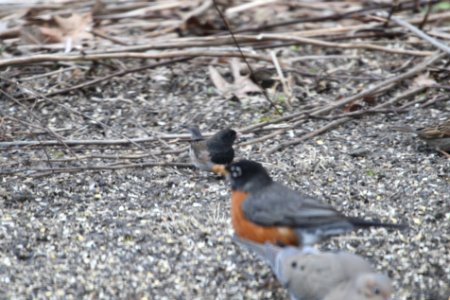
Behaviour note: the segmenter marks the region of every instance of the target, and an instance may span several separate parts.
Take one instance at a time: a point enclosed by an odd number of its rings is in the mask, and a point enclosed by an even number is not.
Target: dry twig
[[[368,95],[372,95],[374,93],[387,86],[387,85],[392,86],[403,80],[411,77],[422,71],[439,59],[444,57],[446,53],[437,53],[412,69],[400,75],[394,76],[384,81],[355,95],[345,98],[313,112],[310,116],[319,116],[325,113],[327,113],[339,107]],[[265,153],[269,155],[283,148],[300,143],[307,139],[311,138],[340,125],[351,119],[350,117],[345,117],[341,119],[333,121],[330,123],[317,130],[290,141],[284,142],[270,149]],[[378,109],[385,107],[385,105],[391,105],[391,103],[383,103],[373,108]]]

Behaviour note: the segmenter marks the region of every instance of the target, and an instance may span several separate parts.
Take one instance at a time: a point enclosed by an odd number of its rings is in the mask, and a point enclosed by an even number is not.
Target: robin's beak
[[[227,176],[229,174],[228,170],[227,170],[225,165],[216,164],[212,166],[212,171],[217,174],[224,175],[222,176]]]

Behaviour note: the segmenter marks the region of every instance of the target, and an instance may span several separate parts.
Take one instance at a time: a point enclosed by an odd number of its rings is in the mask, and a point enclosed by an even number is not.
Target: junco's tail
[[[204,139],[198,127],[194,126],[196,127],[189,127],[188,130],[189,130],[191,134],[191,138],[194,140],[202,140]]]
[[[405,224],[383,223],[378,221],[366,220],[358,218],[354,218],[350,217],[352,218],[347,218],[347,219],[354,227],[359,228],[377,227],[381,227],[395,229],[404,229],[408,227],[408,226],[409,225]]]

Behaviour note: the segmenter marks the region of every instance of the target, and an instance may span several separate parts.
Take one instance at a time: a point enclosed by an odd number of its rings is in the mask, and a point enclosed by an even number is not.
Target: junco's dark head
[[[228,128],[226,129],[224,129],[215,134],[211,139],[212,140],[216,141],[214,142],[223,143],[224,145],[228,145],[230,146],[233,144],[237,137],[237,134],[235,130]]]
[[[271,178],[264,167],[259,163],[254,161],[248,160],[241,160],[230,164],[225,167],[226,172],[231,182],[232,189],[237,190],[241,190],[246,192],[250,192],[253,188],[260,189],[261,187],[271,183],[272,179]]]

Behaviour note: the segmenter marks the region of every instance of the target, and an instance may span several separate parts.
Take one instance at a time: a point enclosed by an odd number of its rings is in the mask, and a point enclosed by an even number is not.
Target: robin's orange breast
[[[287,227],[267,226],[261,226],[251,222],[247,219],[242,210],[242,203],[247,198],[248,194],[241,191],[232,191],[231,208],[232,225],[236,234],[240,237],[260,243],[270,242],[274,244],[291,245],[298,245],[298,239],[293,229]]]

